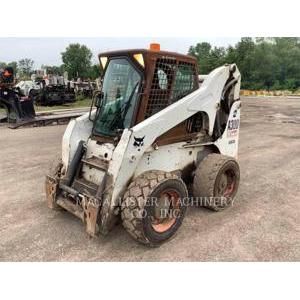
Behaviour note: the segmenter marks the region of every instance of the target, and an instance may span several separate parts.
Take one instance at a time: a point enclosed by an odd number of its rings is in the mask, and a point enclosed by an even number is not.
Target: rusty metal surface
[[[140,99],[134,113],[131,126],[133,126],[143,121],[148,117],[197,89],[199,87],[197,62],[194,57],[173,52],[163,51],[155,51],[143,49],[129,49],[131,50],[126,50],[107,52],[99,54],[99,58],[105,55],[108,59],[116,57],[127,57],[143,74],[143,80],[142,87],[140,91]],[[193,133],[189,132],[185,123],[182,123],[171,130],[157,141],[160,144],[174,143],[175,142],[189,140],[195,136]],[[192,84],[194,84],[189,91],[183,91],[183,87],[179,88],[174,85],[176,78],[178,68],[191,69],[190,73],[193,78]],[[168,83],[166,89],[160,88],[157,76],[158,68],[164,69],[166,74]],[[144,69],[133,57],[133,55],[138,53],[143,54],[145,65]],[[117,142],[118,138],[110,138],[99,136],[92,137],[102,142]]]
[[[195,62],[191,63],[175,58],[168,58],[160,57],[156,59],[154,73],[152,77],[150,90],[148,96],[148,100],[144,118],[147,118],[163,109],[187,95],[196,90],[199,86],[198,79],[197,81],[198,76]]]
[[[47,203],[49,208],[56,209],[60,207],[64,208],[68,212],[72,214],[81,220],[86,226],[86,230],[89,235],[93,237],[98,233],[99,229],[98,224],[97,226],[98,215],[100,208],[100,201],[94,197],[83,194],[80,198],[75,199],[70,197],[67,193],[58,190],[58,182],[53,178],[47,176],[46,181],[46,185]]]
[[[132,56],[135,54],[140,53],[144,55],[145,56],[158,57],[160,56],[177,57],[184,60],[189,61],[191,62],[196,60],[195,57],[175,52],[165,51],[161,50],[159,51],[155,51],[147,49],[140,49],[136,48],[138,49],[129,49],[105,52],[100,53],[98,56],[99,58],[102,56],[112,57],[121,56],[131,55]]]
[[[54,209],[58,208],[57,204],[56,203],[56,198],[57,188],[58,184],[56,179],[50,176],[46,176],[45,187],[46,192],[46,196],[47,204],[49,208]]]
[[[92,237],[96,236],[99,231],[98,218],[99,212],[101,208],[101,203],[102,191],[106,193],[105,186],[98,187],[82,179],[76,178],[71,188],[75,188],[80,194],[76,197],[69,195],[67,191],[64,191],[59,188],[59,183],[64,177],[60,178],[61,174],[60,172],[61,166],[60,164],[55,167],[54,174],[48,175],[46,177],[45,187],[46,189],[46,198],[48,207],[52,209],[57,209],[60,207],[64,209],[78,218],[85,224],[86,228],[86,232]],[[95,197],[96,193],[101,189],[99,197]],[[92,160],[93,165],[97,162],[99,165],[99,160],[96,161]],[[109,192],[113,191],[110,187]],[[92,191],[92,195],[89,193]]]
[[[59,206],[63,208],[84,222],[85,218],[84,217],[84,212],[81,206],[67,198],[60,196],[58,196],[56,200],[56,202]]]
[[[75,178],[73,183],[72,188],[73,188],[78,191],[78,192],[82,194],[86,194],[95,196],[97,192],[98,186],[95,184],[86,180],[83,178]]]
[[[89,235],[93,237],[98,233],[99,229],[99,227],[97,223],[98,219],[98,216],[100,208],[100,204],[99,200],[93,197],[84,197],[81,204],[84,211],[84,221],[86,225],[86,231]]]
[[[144,51],[145,61],[145,66],[144,83],[142,91],[142,96],[140,102],[140,106],[137,112],[135,123],[136,124],[140,122],[151,115],[151,112],[147,111],[149,109],[149,105],[152,101],[153,103],[158,102],[160,108],[164,108],[172,103],[172,89],[174,84],[175,76],[175,72],[179,63],[188,64],[194,67],[194,89],[198,88],[198,74],[197,63],[196,58],[176,53],[163,51]],[[159,89],[157,79],[157,73],[158,67],[163,65],[167,66],[169,63],[169,72],[165,71],[169,77],[169,83],[166,90],[162,91],[164,89]],[[165,100],[165,104],[159,104],[164,98]],[[158,111],[153,111],[154,113]]]

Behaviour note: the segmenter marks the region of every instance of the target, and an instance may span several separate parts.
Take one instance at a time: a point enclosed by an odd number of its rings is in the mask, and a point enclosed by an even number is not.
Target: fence
[[[288,90],[284,90],[280,91],[279,90],[275,91],[259,90],[255,91],[256,90],[241,90],[240,93],[240,95],[245,96],[300,96],[300,91],[298,90],[294,92]]]

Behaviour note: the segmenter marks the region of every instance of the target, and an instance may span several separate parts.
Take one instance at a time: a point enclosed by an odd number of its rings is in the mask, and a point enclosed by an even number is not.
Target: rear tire
[[[196,199],[200,201],[200,205],[215,211],[219,211],[224,209],[232,204],[238,189],[240,177],[240,172],[238,162],[232,157],[214,153],[206,156],[196,169],[193,184],[193,194]]]
[[[182,223],[186,209],[185,200],[188,196],[187,188],[183,181],[174,174],[161,171],[150,171],[142,174],[132,181],[125,193],[122,205],[121,216],[123,225],[129,234],[136,240],[144,244],[151,246],[158,246],[172,237],[176,232]]]

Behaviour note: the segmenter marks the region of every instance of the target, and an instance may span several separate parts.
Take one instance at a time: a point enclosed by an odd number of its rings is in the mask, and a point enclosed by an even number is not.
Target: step
[[[101,170],[106,171],[108,170],[109,162],[109,161],[93,156],[92,157],[85,159],[80,160],[85,164],[94,168]]]
[[[75,179],[73,183],[72,187],[80,193],[82,194],[86,194],[95,196],[97,192],[98,188],[99,187],[95,184],[86,180],[87,179],[81,178],[79,179]]]
[[[60,197],[59,196],[56,202],[57,204],[77,217],[83,221],[84,221],[84,212],[81,206],[66,198]]]

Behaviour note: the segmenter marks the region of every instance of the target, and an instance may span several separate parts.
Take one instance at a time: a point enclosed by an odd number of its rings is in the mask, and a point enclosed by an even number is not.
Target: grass
[[[36,106],[35,104],[35,110],[36,112],[40,112],[52,110],[68,109],[77,108],[90,107],[92,99],[87,98],[82,100],[77,100],[76,102],[68,104],[63,105],[47,106]]]

